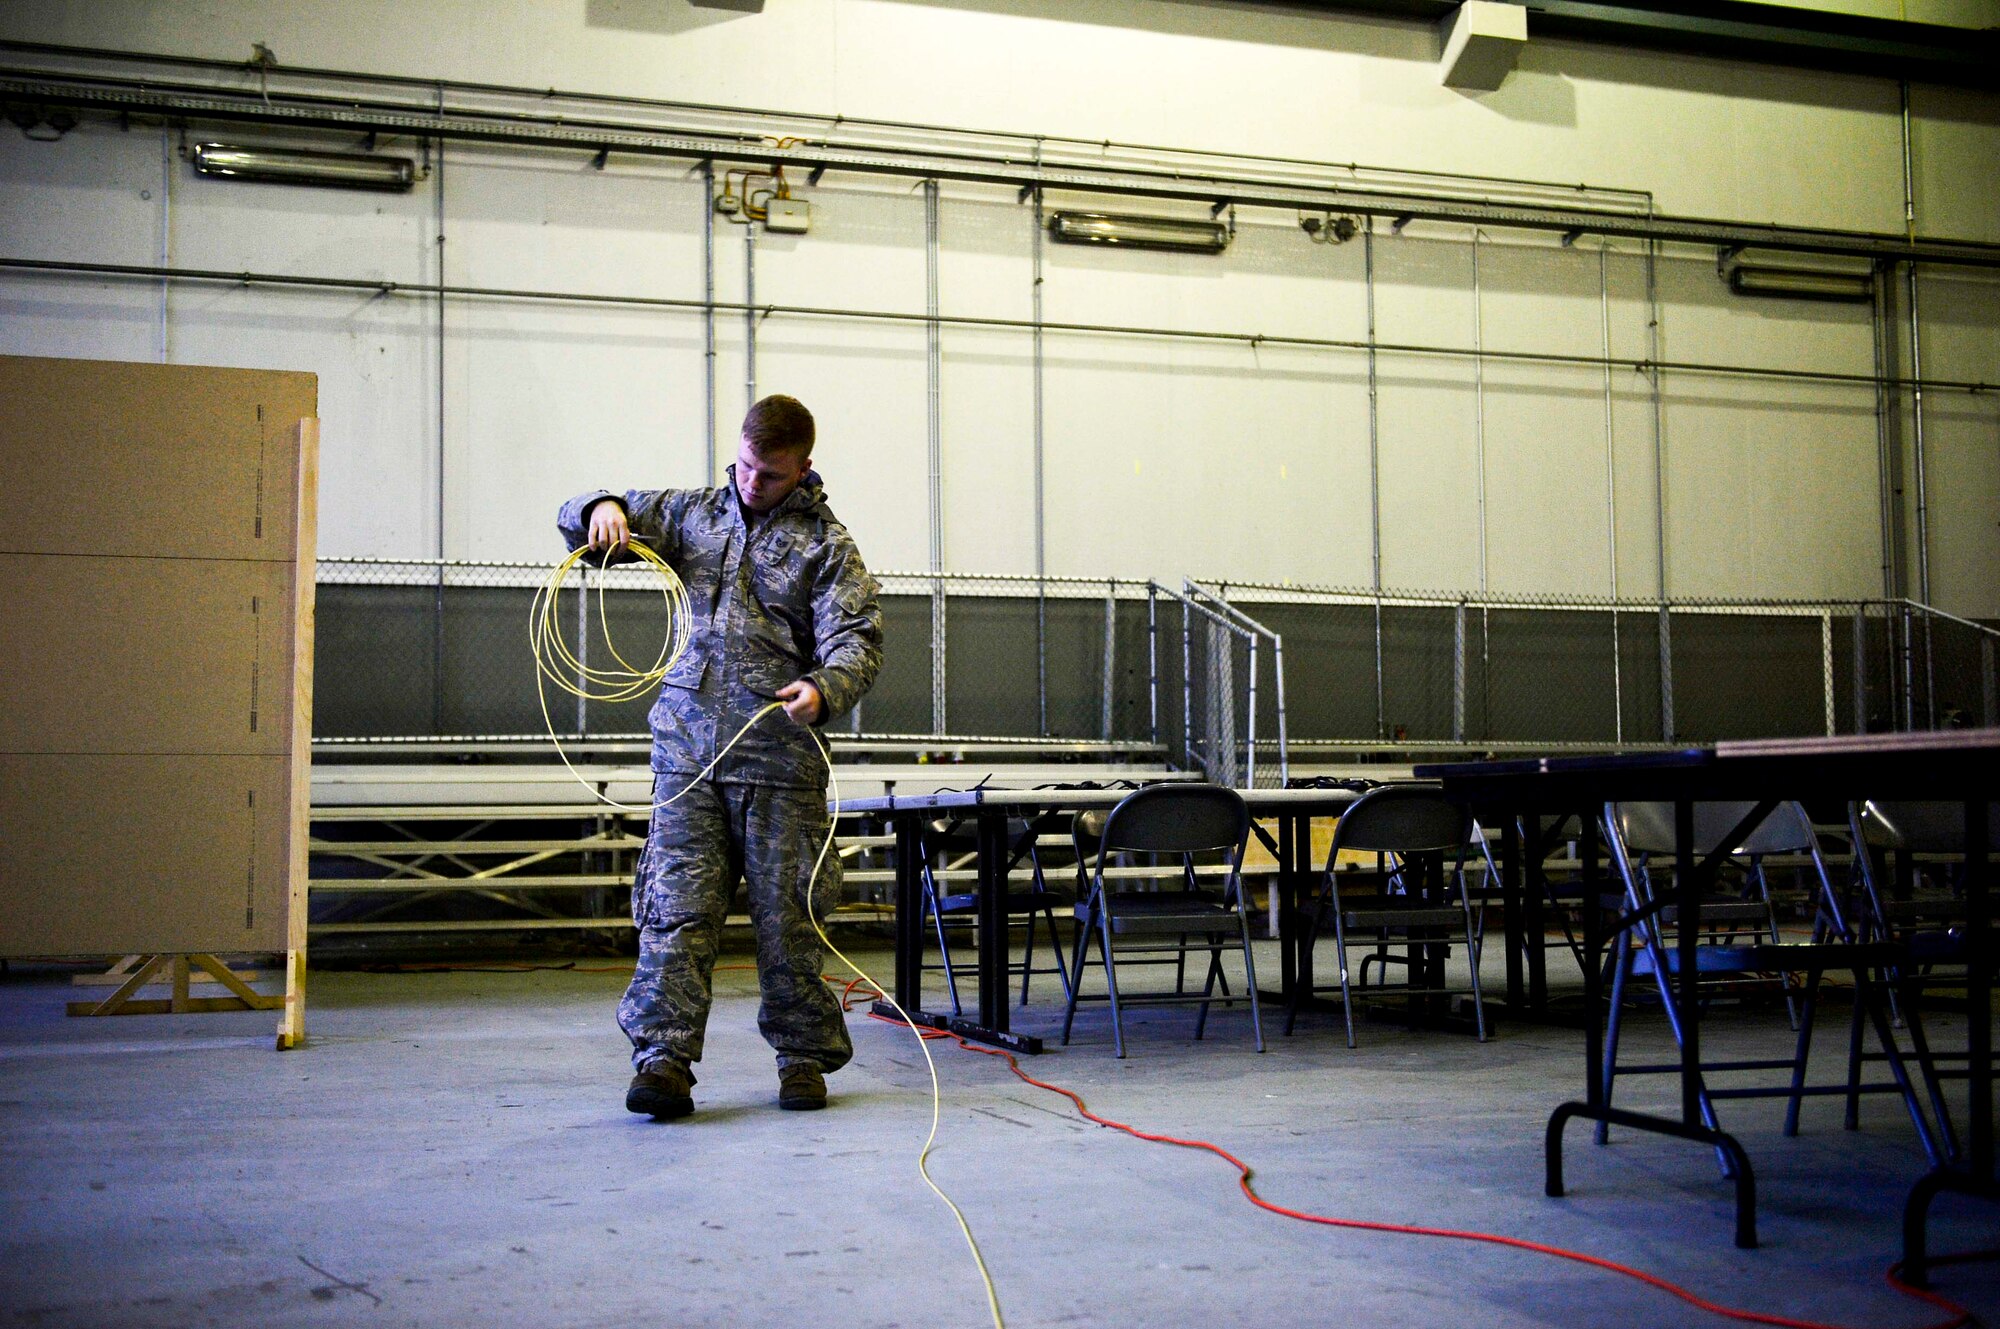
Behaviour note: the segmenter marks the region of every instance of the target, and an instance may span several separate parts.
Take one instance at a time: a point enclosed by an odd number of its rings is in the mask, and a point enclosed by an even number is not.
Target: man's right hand
[[[588,515],[588,547],[592,549],[621,550],[629,544],[630,534],[628,519],[622,504],[614,498],[605,498],[594,504]]]

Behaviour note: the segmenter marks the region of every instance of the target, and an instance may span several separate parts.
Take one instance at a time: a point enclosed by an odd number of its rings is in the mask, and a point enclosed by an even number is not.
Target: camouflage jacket
[[[876,582],[865,567],[851,536],[826,505],[819,475],[810,471],[796,490],[750,527],[733,490],[734,466],[728,484],[710,489],[586,493],[562,505],[557,524],[571,551],[586,543],[588,512],[602,498],[617,498],[626,508],[632,537],[659,552],[684,581],[693,618],[687,649],[668,673],[650,716],[653,771],[693,776],[704,769],[753,714],[774,699],[778,689],[802,676],[816,685],[825,701],[824,724],[852,708],[871,685],[882,663],[882,619]],[[810,734],[780,712],[753,727],[715,770],[717,780],[823,789],[826,768]]]

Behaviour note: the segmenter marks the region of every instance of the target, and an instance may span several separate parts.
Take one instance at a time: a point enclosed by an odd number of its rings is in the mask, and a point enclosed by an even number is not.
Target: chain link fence
[[[1312,685],[1292,692],[1288,717],[1292,756],[1304,745],[1456,745],[1547,748],[1665,745],[1731,739],[2000,724],[1995,675],[1996,629],[1905,601],[1611,601],[1566,597],[1485,597],[1217,582],[1210,588],[1279,639],[1292,672]]]
[[[885,661],[877,684],[841,726],[876,737],[986,737],[1144,744],[1151,733],[1144,583],[1081,579],[884,573]],[[531,602],[551,571],[538,564],[327,558],[318,562],[314,725],[317,738],[355,740],[535,737],[546,732],[527,635]],[[577,657],[586,664],[608,664],[598,606],[622,655],[636,663],[650,661],[662,634],[661,600],[655,575],[642,567],[572,570],[555,604]],[[616,703],[581,700],[550,686],[548,723],[564,738],[644,738],[651,697]]]
[[[874,738],[1013,738],[1160,745],[1175,764],[1237,786],[1281,784],[1303,746],[1627,747],[1740,738],[2000,724],[1995,629],[1905,601],[1595,601],[1188,581],[1177,591],[1148,581],[883,573],[886,663],[874,689],[841,725]],[[319,561],[315,686],[315,737],[354,740],[538,737],[545,731],[527,633],[530,604],[550,573],[545,565],[333,558]],[[556,602],[580,660],[605,664],[598,602],[626,659],[650,659],[661,635],[661,604],[654,575],[642,569],[574,570]],[[548,721],[562,737],[642,738],[651,698],[587,703],[551,687]]]

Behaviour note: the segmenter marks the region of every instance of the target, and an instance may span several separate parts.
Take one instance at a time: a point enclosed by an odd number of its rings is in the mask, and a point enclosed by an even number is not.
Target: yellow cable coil
[[[591,700],[620,702],[639,698],[658,688],[688,645],[692,619],[685,588],[675,571],[657,552],[636,541],[627,546],[658,573],[668,621],[667,631],[654,664],[641,671],[621,655],[610,633],[602,579],[597,586],[599,630],[617,668],[600,669],[584,664],[565,642],[557,609],[564,584],[592,551],[580,547],[556,566],[531,603],[529,637],[536,664],[538,699],[549,737],[570,773],[596,800],[623,811],[646,812],[670,805],[702,782],[751,728],[784,706],[775,700],[754,713],[704,769],[672,796],[646,805],[628,805],[616,802],[590,784],[574,767],[556,735],[548,705],[545,681],[552,681],[569,694]],[[884,998],[916,1037],[928,1067],[933,1099],[930,1127],[916,1164],[925,1184],[953,1214],[981,1278],[994,1328],[1005,1329],[996,1286],[962,1209],[936,1184],[927,1167],[941,1119],[941,1086],[928,1040],[905,1009],[871,976],[834,944],[816,916],[810,886],[806,892],[807,915],[825,949]],[[830,815],[826,831],[808,881],[816,883],[835,842],[836,820]],[[826,765],[832,804],[839,803],[839,783],[828,749],[816,730],[807,728]],[[587,583],[579,592],[588,595]]]

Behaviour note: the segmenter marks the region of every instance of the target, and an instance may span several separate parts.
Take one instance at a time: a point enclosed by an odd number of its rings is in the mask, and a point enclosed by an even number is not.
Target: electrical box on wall
[[[810,206],[805,200],[774,198],[768,201],[765,223],[767,231],[785,233],[806,233],[810,228]]]

